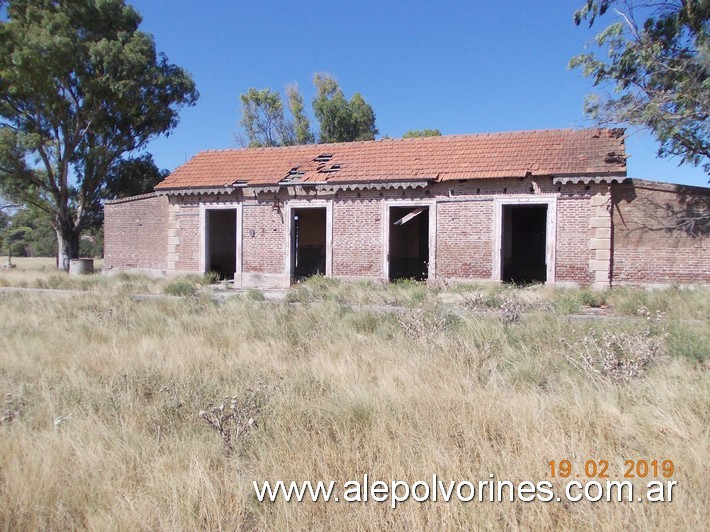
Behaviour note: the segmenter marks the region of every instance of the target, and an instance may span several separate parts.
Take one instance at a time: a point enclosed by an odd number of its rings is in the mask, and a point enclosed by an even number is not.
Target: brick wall
[[[677,224],[681,214],[704,209],[706,217],[710,203],[710,190],[639,181],[612,186],[576,184],[555,185],[548,179],[509,179],[440,183],[427,189],[344,191],[322,194],[316,198],[332,202],[332,273],[340,277],[386,278],[381,262],[386,244],[383,240],[383,206],[386,201],[438,202],[429,214],[436,217],[436,271],[438,279],[485,280],[492,278],[495,220],[495,200],[523,195],[527,198],[556,196],[556,281],[606,287],[610,281],[617,284],[710,283],[710,239],[707,228],[695,234]],[[242,204],[242,255],[245,286],[289,284],[285,264],[288,250],[286,241],[288,197],[282,193],[278,199],[228,196],[221,198],[189,196],[169,199],[148,195],[108,203],[106,207],[105,234],[106,268],[165,271],[198,272],[200,267],[200,202]]]
[[[472,279],[490,279],[492,275],[493,253],[493,199],[479,199],[478,201],[463,201],[453,200],[448,203],[444,200],[437,205],[437,264],[437,278]]]
[[[172,203],[171,219],[173,227],[177,230],[177,236],[176,243],[172,251],[176,255],[175,270],[181,272],[198,272],[200,264],[200,215],[199,204],[190,199],[185,200],[181,199],[176,203]]]
[[[594,281],[590,268],[590,261],[593,256],[590,247],[590,218],[592,211],[589,196],[568,195],[559,197],[557,204],[557,237],[556,248],[555,277],[558,282],[571,282],[586,286]]]
[[[113,269],[122,270],[146,270],[163,273],[167,268],[167,247],[168,201],[166,197],[149,194],[106,203],[104,213],[104,268],[107,272]]]
[[[243,271],[249,273],[284,274],[285,265],[285,253],[284,249],[287,229],[283,204],[276,210],[273,201],[262,201],[248,200],[243,205]]]
[[[697,283],[710,284],[710,237],[707,224],[703,227],[696,227],[694,231],[680,225],[683,220],[703,213],[706,218],[710,212],[710,189],[635,180],[630,183],[619,184],[612,187],[612,222],[613,226],[612,284],[664,284],[677,283],[682,284]]]
[[[356,193],[343,194],[333,200],[333,275],[345,277],[372,277],[383,278],[387,275],[382,270],[383,246],[382,239],[382,198],[379,193],[364,191],[358,198]]]

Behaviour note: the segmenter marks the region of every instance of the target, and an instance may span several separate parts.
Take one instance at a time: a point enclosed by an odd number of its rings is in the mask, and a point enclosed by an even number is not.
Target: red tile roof
[[[330,144],[318,144],[272,148],[249,148],[201,152],[178,168],[155,188],[162,189],[229,186],[238,183],[253,185],[273,185],[285,180],[300,182],[355,183],[427,179],[435,181],[466,179],[562,175],[626,176],[626,168],[623,129],[592,129],[576,130],[566,129],[399,139]]]

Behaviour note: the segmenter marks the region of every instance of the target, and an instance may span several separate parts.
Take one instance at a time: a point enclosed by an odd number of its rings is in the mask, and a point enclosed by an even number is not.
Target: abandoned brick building
[[[107,202],[105,209],[105,272],[135,270],[156,274],[215,272],[242,287],[286,287],[300,279],[317,273],[340,278],[384,281],[401,278],[441,281],[541,282],[602,288],[623,284],[710,284],[710,250],[707,217],[710,200],[710,189],[627,179],[623,129],[587,129],[583,130],[549,130],[265,148],[234,149],[199,153],[156,186],[153,193]]]

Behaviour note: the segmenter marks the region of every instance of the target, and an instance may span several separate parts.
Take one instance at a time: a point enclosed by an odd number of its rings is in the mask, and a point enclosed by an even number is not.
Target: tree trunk
[[[71,229],[60,228],[56,230],[58,244],[57,267],[62,270],[67,271],[69,270],[70,259],[78,258],[79,252],[79,232]]]

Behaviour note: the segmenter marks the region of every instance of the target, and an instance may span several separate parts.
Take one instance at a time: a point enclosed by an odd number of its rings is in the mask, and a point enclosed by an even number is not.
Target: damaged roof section
[[[626,176],[626,159],[623,129],[594,129],[574,130],[566,129],[382,140],[334,144],[319,144],[283,147],[238,149],[201,152],[176,170],[157,186],[156,190],[169,189],[231,186],[237,184],[256,186],[312,184],[359,184],[389,182],[432,181],[541,176],[620,176]]]

